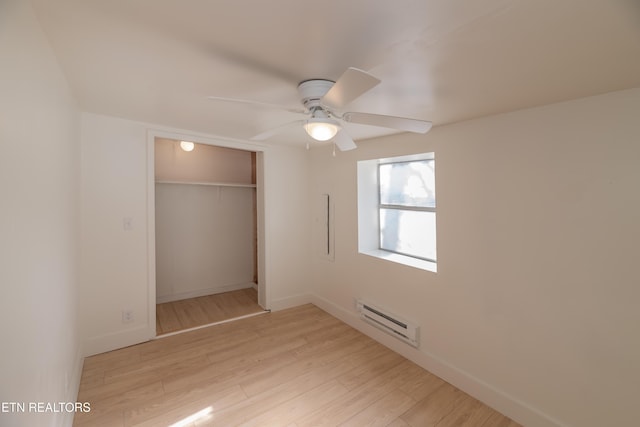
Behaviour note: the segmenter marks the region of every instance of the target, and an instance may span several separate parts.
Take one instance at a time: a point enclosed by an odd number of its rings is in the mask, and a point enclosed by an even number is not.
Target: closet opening
[[[257,302],[264,300],[259,298],[258,240],[258,203],[257,152],[247,150],[154,137],[155,245],[155,286],[156,337],[266,312]]]

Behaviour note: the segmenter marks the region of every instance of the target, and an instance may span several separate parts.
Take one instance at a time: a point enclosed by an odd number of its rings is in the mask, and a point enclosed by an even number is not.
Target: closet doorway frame
[[[149,339],[157,338],[156,325],[156,264],[155,227],[155,142],[156,138],[191,141],[196,143],[248,151],[256,153],[256,209],[257,243],[257,268],[258,304],[265,310],[270,310],[270,301],[266,275],[266,261],[265,204],[265,176],[267,152],[268,147],[264,144],[226,138],[189,134],[185,134],[168,131],[149,129],[147,133],[147,251],[148,277],[148,313]]]

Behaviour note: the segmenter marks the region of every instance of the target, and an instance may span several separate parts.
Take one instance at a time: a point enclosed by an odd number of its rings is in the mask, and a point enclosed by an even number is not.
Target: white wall
[[[155,302],[155,288],[151,292],[149,270],[154,254],[149,242],[148,201],[153,199],[153,174],[149,179],[153,156],[149,157],[149,135],[162,133],[171,138],[188,138],[197,142],[216,143],[215,137],[203,135],[110,117],[84,113],[82,117],[82,180],[81,206],[82,210],[82,288],[80,293],[81,317],[86,343],[86,355],[102,352],[144,341],[155,335],[155,319],[150,318],[149,301]],[[259,234],[266,234],[264,278],[267,287],[266,308],[282,308],[295,303],[301,287],[306,291],[307,282],[309,234],[307,208],[307,153],[304,148],[268,147],[264,153],[264,224],[259,224]],[[134,310],[134,322],[122,323],[122,309]],[[262,150],[263,146],[238,143],[236,148]],[[124,230],[123,218],[131,218],[132,230]],[[221,140],[219,145],[230,146],[231,142]]]
[[[254,279],[254,188],[212,185],[176,184],[155,183],[156,272],[156,302],[161,303],[251,287]]]
[[[311,276],[316,303],[386,342],[456,385],[528,426],[571,426],[636,425],[640,351],[640,272],[637,268],[640,237],[640,166],[640,88],[435,128],[429,134],[392,136],[360,142],[357,150],[330,157],[328,150],[313,150],[310,197],[327,192],[335,197],[335,262],[314,258]],[[433,151],[436,157],[438,273],[428,272],[357,254],[356,160]],[[418,351],[361,325],[354,315],[353,299],[360,296],[420,324],[422,345]]]
[[[180,141],[162,138],[156,138],[154,148],[155,180],[160,181],[194,182],[252,184],[252,153],[248,151],[203,144],[196,144],[193,151],[187,152],[180,148]]]
[[[267,296],[268,301],[267,308],[278,310],[309,302],[310,271],[311,231],[309,227],[310,203],[308,192],[309,160],[308,151],[304,148],[297,148],[273,145],[264,153],[265,223],[263,228],[258,223],[258,234],[264,233],[267,241],[265,275],[268,283]],[[257,204],[260,206],[260,197]]]
[[[148,339],[152,333],[148,309],[147,206],[147,129],[143,124],[123,120],[82,113],[81,155],[81,268],[80,317],[87,355],[129,345]],[[134,322],[122,324],[122,310],[133,310]],[[124,230],[124,218],[131,218],[131,230]]]
[[[0,335],[2,342],[0,353],[0,402],[60,402],[75,401],[82,367],[76,321],[76,308],[78,250],[79,114],[64,77],[32,10],[29,2],[6,0],[0,3],[0,155],[0,287]],[[38,414],[0,413],[0,426],[52,426],[71,425],[72,414],[50,413]]]

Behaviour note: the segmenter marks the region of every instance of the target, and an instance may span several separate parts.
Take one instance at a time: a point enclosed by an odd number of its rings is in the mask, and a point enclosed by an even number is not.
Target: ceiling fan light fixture
[[[327,141],[333,138],[341,128],[337,121],[330,118],[315,118],[315,117],[307,120],[304,126],[305,131],[314,139],[318,141]]]

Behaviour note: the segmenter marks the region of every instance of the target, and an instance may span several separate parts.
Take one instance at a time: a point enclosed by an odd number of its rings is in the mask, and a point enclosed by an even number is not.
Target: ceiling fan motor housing
[[[334,84],[333,81],[321,79],[314,79],[312,80],[307,80],[302,82],[298,85],[298,89],[303,105],[310,111],[312,111],[318,107],[321,107],[320,99],[329,91]]]

